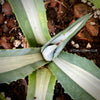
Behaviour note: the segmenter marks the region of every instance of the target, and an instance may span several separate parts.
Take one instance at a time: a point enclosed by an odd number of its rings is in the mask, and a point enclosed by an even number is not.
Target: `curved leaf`
[[[47,42],[42,48],[41,53],[42,51],[43,57],[44,57],[46,61],[50,61],[59,55],[62,50],[70,39],[82,28],[91,16],[91,14],[87,14],[85,15],[76,21],[67,28],[56,35]],[[45,52],[46,51],[48,52]]]
[[[46,14],[43,1],[41,0],[8,0],[12,7],[17,19],[20,26],[25,36],[26,37],[28,42],[31,47],[34,46],[36,46],[36,43],[43,45],[45,43],[50,39],[50,35],[49,34],[47,25]]]
[[[23,78],[30,73],[36,69],[36,68],[41,67],[41,66],[46,64],[48,62],[45,62],[40,53],[40,48],[26,48],[28,49],[24,49],[8,50],[0,50],[0,83],[4,82],[8,82],[21,78]]]
[[[26,100],[33,100],[35,92],[36,87],[35,89],[36,85],[36,71],[33,71],[29,76],[28,83],[29,81],[27,94]]]
[[[57,78],[63,86],[64,87],[66,92],[74,99],[79,100],[92,100],[96,99],[98,100],[100,97],[99,92],[100,94],[100,86],[99,88],[100,82],[100,69],[98,68],[97,67],[93,62],[88,60],[84,58],[82,58],[76,55],[68,54],[70,53],[66,53],[62,52],[60,56],[55,59],[54,58],[54,63],[51,64],[49,68],[50,68],[51,71]]]
[[[31,74],[30,74],[29,78],[29,82],[28,91],[27,100],[33,100],[33,98],[36,100],[52,100],[53,95],[54,87],[56,80],[55,76],[53,75],[52,74],[47,68],[44,68],[36,71]]]

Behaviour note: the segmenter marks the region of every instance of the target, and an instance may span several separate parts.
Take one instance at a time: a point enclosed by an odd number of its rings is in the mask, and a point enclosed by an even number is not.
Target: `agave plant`
[[[79,19],[70,26],[64,30],[62,31],[52,38],[50,36],[48,31],[46,13],[43,1],[41,0],[8,0],[12,7],[13,11],[14,12],[18,22],[29,44],[30,48],[18,49],[12,50],[0,50],[0,83],[8,83],[15,80],[24,78],[24,77],[28,75],[29,76],[29,80],[27,96],[27,100],[52,100],[56,80],[58,80],[64,88],[65,89],[65,93],[68,93],[73,99],[78,100],[99,100],[100,98],[100,69],[91,61],[85,58],[83,58],[75,54],[71,54],[67,52],[64,52],[63,49],[67,42],[84,26],[87,21],[91,16],[91,14],[88,14]],[[42,46],[38,48],[38,44]]]

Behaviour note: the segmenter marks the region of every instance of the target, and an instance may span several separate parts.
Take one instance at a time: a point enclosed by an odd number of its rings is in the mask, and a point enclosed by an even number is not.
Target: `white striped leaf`
[[[36,71],[31,74],[30,73],[29,79],[29,83],[27,96],[27,100],[33,100],[33,98],[36,100],[52,100],[53,96],[54,88],[56,80],[55,76],[53,75],[52,74],[47,68],[42,68],[44,69],[40,69]]]
[[[99,93],[100,95],[100,69],[98,68],[97,67],[93,62],[88,60],[84,58],[82,58],[76,55],[68,54],[70,53],[63,53],[65,52],[61,53],[61,55],[54,59],[54,63],[51,64],[49,68],[50,68],[51,72],[53,72],[53,73],[64,87],[65,91],[70,94],[70,95],[73,99],[80,100],[99,100],[100,96]],[[58,67],[60,68],[57,68]]]
[[[30,73],[36,69],[36,68],[41,67],[41,66],[46,64],[47,62],[44,61],[40,52],[40,48],[26,48],[28,49],[24,49],[10,50],[0,50],[0,83],[5,82],[7,82],[21,78],[23,78]]]
[[[82,28],[91,16],[91,14],[88,14],[84,16],[76,21],[71,25],[67,28],[61,32],[57,34],[57,35],[52,38],[43,46],[41,51],[45,60],[47,61],[51,61],[52,60],[59,55],[59,54],[65,46],[68,41]],[[48,50],[49,47],[53,47],[52,48]],[[53,56],[48,56],[51,54]],[[54,48],[55,46],[55,50]],[[48,52],[45,52],[46,51]],[[51,52],[52,51],[54,52]]]
[[[35,53],[37,54],[33,54],[20,56],[6,57],[0,57],[0,73],[2,73],[17,69],[30,64],[35,63],[39,61],[43,60],[43,59],[40,53]]]
[[[44,4],[42,0],[8,0],[11,5],[13,10],[15,14],[19,24],[24,34],[27,39],[28,42],[31,47],[34,46],[36,46],[36,43],[43,45],[44,44],[50,39],[50,36],[48,31],[47,22],[45,9]]]

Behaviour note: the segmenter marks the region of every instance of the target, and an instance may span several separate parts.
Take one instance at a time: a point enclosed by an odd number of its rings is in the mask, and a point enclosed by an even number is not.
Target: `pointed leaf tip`
[[[41,51],[45,60],[50,61],[57,57],[65,46],[68,41],[82,28],[91,16],[91,14],[88,14],[84,16],[76,21],[66,29],[58,34],[52,38],[42,47]]]

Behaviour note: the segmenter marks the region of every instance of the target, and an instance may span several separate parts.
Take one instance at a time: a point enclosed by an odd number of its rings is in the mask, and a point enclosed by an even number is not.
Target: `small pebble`
[[[54,31],[53,33],[54,37],[56,34]]]
[[[23,37],[23,36],[21,32],[17,33],[19,34],[19,39],[22,39]]]
[[[16,49],[16,47],[14,47],[11,49]]]
[[[86,0],[81,0],[81,2],[86,3],[88,1]]]
[[[14,20],[14,24],[15,23],[18,21]]]
[[[4,21],[4,24],[7,24],[7,21]]]
[[[3,5],[5,1],[4,0],[0,0],[1,5]]]
[[[94,18],[98,18],[98,16],[96,15],[94,15]]]
[[[79,44],[75,44],[73,45],[75,48],[79,48]]]
[[[100,15],[100,10],[97,10],[96,13],[98,15]]]
[[[97,23],[93,22],[90,22],[90,25],[95,25]]]
[[[93,8],[91,9],[96,10],[96,7],[94,6],[91,7]]]
[[[95,10],[94,14],[94,18],[98,18],[97,13]]]
[[[13,44],[16,48],[17,47],[21,44],[21,41],[19,40],[15,40]]]
[[[86,47],[87,49],[91,48],[91,44],[89,42]]]
[[[60,3],[63,4],[63,3],[64,2]]]
[[[5,96],[5,92],[1,92],[1,94],[4,98]]]
[[[76,43],[73,41],[71,41],[71,44],[74,45]]]
[[[22,36],[22,33],[20,32],[17,33],[21,36]]]
[[[92,6],[91,2],[87,2],[87,5]]]
[[[5,14],[2,15],[5,17]]]
[[[21,47],[24,47],[23,43],[22,45],[21,43]]]
[[[63,11],[60,12],[63,13]]]
[[[97,15],[97,12],[95,10],[94,15]]]
[[[54,32],[52,33],[50,34],[54,36],[57,34]]]
[[[15,32],[17,29],[18,28],[15,28]]]
[[[11,100],[11,98],[10,97],[6,97],[6,100]]]

